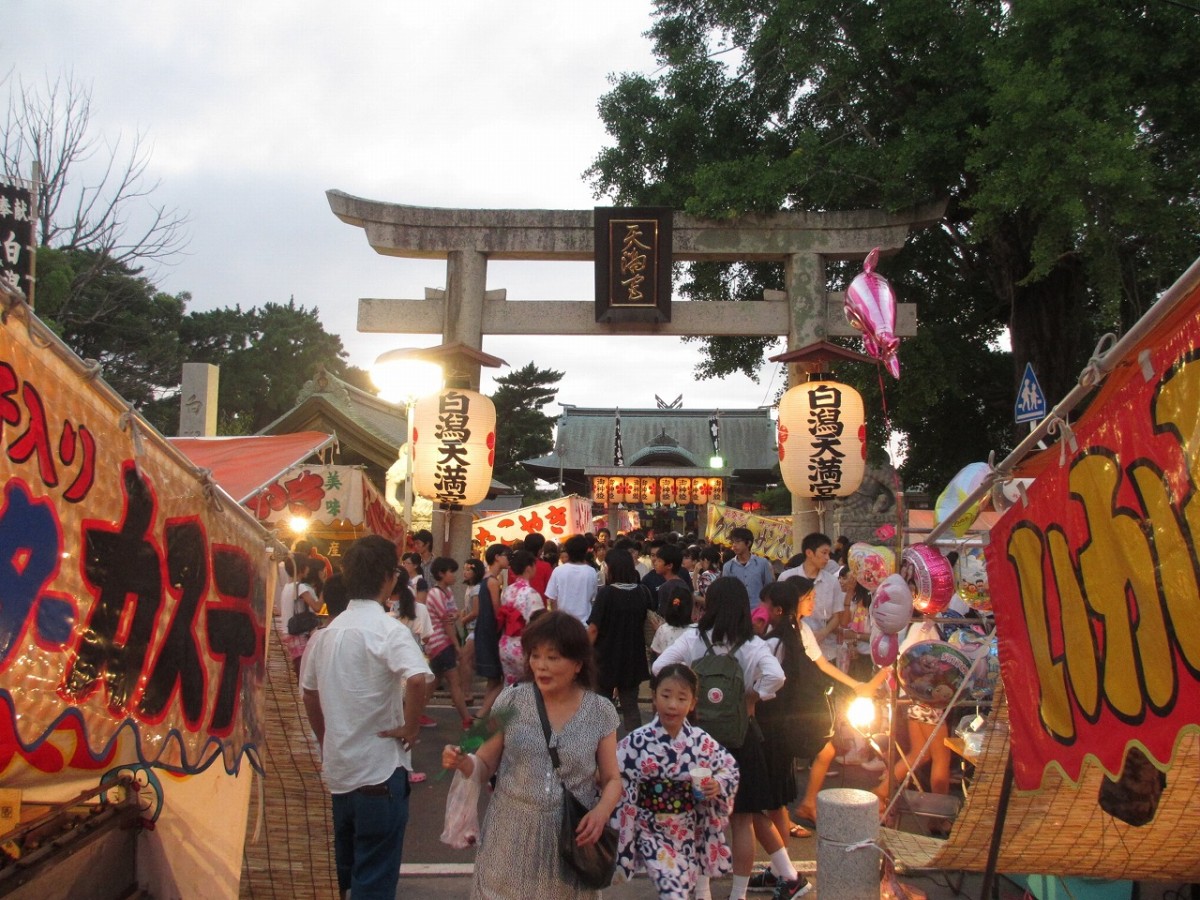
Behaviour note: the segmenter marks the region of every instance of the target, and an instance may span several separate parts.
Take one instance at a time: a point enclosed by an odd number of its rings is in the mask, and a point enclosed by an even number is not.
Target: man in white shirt
[[[546,587],[546,598],[552,603],[552,608],[567,612],[586,625],[597,591],[596,571],[586,562],[587,540],[581,535],[573,535],[563,545],[569,560],[553,569]]]
[[[804,618],[821,647],[822,653],[827,660],[835,660],[837,655],[837,635],[843,619],[843,593],[837,579],[839,567],[831,561],[832,541],[828,536],[820,533],[811,533],[802,540],[801,549],[804,557],[800,564],[781,573],[779,577],[780,582],[797,575],[810,579],[814,582],[815,602],[813,614]]]
[[[396,894],[408,811],[410,750],[420,730],[420,718],[434,677],[408,627],[386,613],[386,603],[395,585],[398,571],[395,544],[379,536],[370,536],[355,542],[343,556],[343,577],[350,600],[345,611],[313,635],[306,648],[301,667],[300,680],[306,713],[322,752],[322,778],[332,795],[335,861],[342,900],[352,891],[354,900],[392,900]]]

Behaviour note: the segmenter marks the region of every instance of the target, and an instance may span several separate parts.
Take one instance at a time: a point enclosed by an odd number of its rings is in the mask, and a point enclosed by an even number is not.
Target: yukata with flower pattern
[[[656,716],[650,723],[630,733],[618,744],[618,764],[622,772],[623,799],[614,817],[619,834],[616,882],[628,880],[639,870],[645,870],[661,898],[685,900],[691,896],[699,875],[716,877],[730,872],[733,858],[724,837],[740,777],[733,757],[708,733],[685,721],[676,737],[672,739]],[[710,768],[721,789],[713,800],[695,799],[693,809],[676,813],[655,812],[647,798],[646,786],[679,781],[690,789],[690,769],[700,766]]]

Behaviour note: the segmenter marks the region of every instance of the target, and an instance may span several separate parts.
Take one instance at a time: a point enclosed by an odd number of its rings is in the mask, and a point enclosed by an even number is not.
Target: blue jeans
[[[407,770],[398,767],[384,784],[332,796],[335,860],[339,889],[343,891],[349,889],[354,900],[394,900],[397,891],[404,835],[408,818],[408,801],[410,789]]]

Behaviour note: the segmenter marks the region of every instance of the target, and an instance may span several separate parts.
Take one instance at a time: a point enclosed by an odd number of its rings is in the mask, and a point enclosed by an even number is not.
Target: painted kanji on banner
[[[792,527],[790,521],[781,521],[770,517],[760,516],[720,504],[709,503],[707,513],[706,539],[711,542],[726,545],[730,544],[729,532],[736,527],[748,527],[755,536],[750,552],[774,561],[784,562],[792,556]]]
[[[358,525],[365,525],[371,532],[392,540],[399,540],[404,534],[404,522],[390,507],[358,466],[316,465],[293,468],[247,500],[246,505],[261,523],[274,524],[290,516],[300,515],[317,522],[328,523],[343,520]]]
[[[1028,507],[1018,502],[993,526],[986,555],[998,635],[1002,672],[1010,708],[1014,772],[1018,788],[1036,789],[1051,765],[1076,782],[1086,759],[1096,759],[1109,774],[1119,774],[1127,747],[1136,744],[1165,769],[1181,732],[1200,727],[1200,566],[1195,547],[1200,534],[1200,500],[1195,489],[1200,478],[1200,291],[1199,287],[1120,362],[1075,428],[1062,456],[1056,447],[1040,460],[1041,471],[1028,492]]]
[[[209,488],[157,434],[122,408],[114,395],[83,375],[83,365],[22,307],[17,307],[0,328],[0,778],[6,786],[21,786],[72,769],[100,773],[123,761],[154,765],[192,774],[221,759],[227,772],[236,772],[245,753],[257,769],[261,741],[266,609],[274,568],[266,551],[265,534],[227,498]]]
[[[549,540],[557,542],[571,535],[585,533],[593,531],[591,499],[569,494],[567,497],[477,520],[473,525],[472,536],[484,547],[494,543],[510,543],[534,532],[542,534]]]

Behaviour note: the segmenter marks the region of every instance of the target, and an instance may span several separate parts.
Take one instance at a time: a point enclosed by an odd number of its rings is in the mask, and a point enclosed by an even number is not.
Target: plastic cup
[[[693,767],[689,772],[692,783],[693,794],[696,800],[701,800],[705,799],[702,789],[703,785],[712,780],[712,771],[710,767]]]

